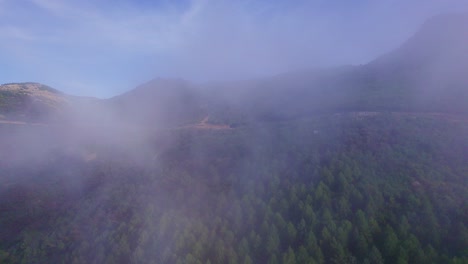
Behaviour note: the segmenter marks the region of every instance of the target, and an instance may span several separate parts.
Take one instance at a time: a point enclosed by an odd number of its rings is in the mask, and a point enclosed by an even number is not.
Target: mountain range
[[[286,73],[266,78],[230,82],[192,83],[186,80],[157,78],[123,94],[107,99],[71,96],[39,83],[13,83],[0,85],[0,263],[366,263],[468,263],[468,26],[468,14],[452,14],[434,17],[423,24],[420,30],[398,48],[363,65],[353,65]]]
[[[102,100],[76,97],[64,94],[45,85],[34,83],[6,84],[0,86],[0,113],[4,119],[14,119],[43,121],[48,118],[59,121],[61,112],[68,108],[85,108],[98,105],[126,121],[138,124],[150,124],[167,127],[199,122],[208,115],[212,122],[233,125],[252,120],[266,120],[303,117],[320,112],[361,111],[396,111],[439,112],[455,114],[468,114],[468,79],[466,72],[468,65],[468,41],[466,25],[468,21],[467,14],[438,15],[424,23],[418,32],[398,48],[364,65],[335,67],[326,69],[287,73],[271,77],[254,80],[197,84],[179,79],[155,79],[139,86],[133,90],[109,99]]]

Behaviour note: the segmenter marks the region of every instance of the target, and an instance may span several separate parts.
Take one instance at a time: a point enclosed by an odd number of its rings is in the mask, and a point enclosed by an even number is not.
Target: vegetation
[[[7,84],[0,85],[0,115],[4,116],[11,120],[18,121],[34,121],[34,122],[47,120],[49,118],[61,114],[59,110],[55,109],[55,105],[61,107],[60,103],[56,103],[54,99],[58,98],[63,95],[58,91],[45,85],[34,83],[11,83]]]
[[[43,84],[32,82],[24,82],[20,83],[8,83],[2,84],[2,86],[15,85],[19,87],[19,89],[25,90],[29,89],[30,86],[35,86],[40,90],[47,91],[49,92],[58,94],[61,93],[61,92],[49,86]]]
[[[1,184],[0,263],[298,263],[468,263],[468,187],[466,183],[468,172],[468,126],[466,122],[437,117],[396,114],[381,114],[373,116],[357,116],[353,114],[340,114],[283,122],[275,122],[214,131],[176,130],[155,138],[144,163],[135,161],[126,153],[110,149],[98,149],[100,159],[90,162],[58,152],[56,159],[39,168],[35,165],[28,168],[1,167],[1,175],[8,175]]]
[[[23,92],[4,91],[0,90],[0,113],[5,114],[10,114],[10,113],[18,111],[24,107],[28,100],[28,95]]]
[[[0,263],[326,263],[453,263],[468,263],[468,96],[467,61],[463,54],[468,54],[465,33],[466,17],[451,19],[443,17],[425,25],[422,30],[396,50],[365,65],[340,67],[301,73],[295,72],[259,80],[221,84],[214,83],[201,87],[179,80],[156,79],[120,96],[105,100],[86,101],[69,95],[71,112],[78,111],[76,124],[67,117],[67,109],[47,100],[51,94],[43,91],[58,92],[40,84],[15,84],[11,92],[2,85],[0,91],[0,113],[8,120],[34,120],[39,124],[14,127],[3,121],[0,128]],[[25,94],[32,87],[45,101]]]

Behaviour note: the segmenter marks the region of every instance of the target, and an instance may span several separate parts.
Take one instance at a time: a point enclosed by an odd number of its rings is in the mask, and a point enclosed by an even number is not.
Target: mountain
[[[225,83],[194,84],[180,79],[155,79],[127,93],[105,100],[69,96],[42,85],[31,83],[2,85],[0,103],[0,184],[0,263],[447,263],[451,264],[468,263],[468,121],[465,68],[466,62],[465,15],[435,17],[429,21],[410,39],[400,47],[367,64],[282,74],[268,78]]]
[[[290,116],[306,116],[318,111],[324,112],[345,111],[413,111],[459,113],[468,113],[468,78],[465,73],[468,63],[468,43],[466,23],[468,15],[443,15],[435,17],[426,22],[411,38],[398,48],[364,65],[333,68],[326,70],[282,75],[260,81],[255,87],[262,91],[247,99],[250,109],[260,111],[269,115],[275,114],[279,117]],[[290,107],[280,107],[284,105]]]
[[[440,15],[425,22],[419,31],[399,48],[377,59],[365,66],[370,76],[374,77],[375,86],[383,87],[387,84],[392,84],[398,89],[402,96],[410,100],[408,103],[413,103],[415,109],[427,111],[436,111],[468,113],[468,107],[465,103],[468,99],[468,78],[465,73],[468,66],[468,30],[465,26],[468,22],[468,14],[457,14],[453,15]]]
[[[64,105],[67,104],[67,99],[65,95],[58,91],[48,86],[37,83],[12,83],[8,84],[4,84],[0,86],[0,114],[2,114],[3,118],[9,118],[25,120],[37,120],[47,115],[54,113]]]
[[[203,103],[193,85],[183,80],[177,79],[155,79],[126,93],[107,100],[106,103],[110,108],[115,110],[116,115],[130,123],[139,124],[149,124],[163,126],[175,126],[186,123],[191,123],[204,118]]]
[[[144,123],[152,122],[166,124],[196,123],[208,115],[213,122],[236,125],[255,120],[281,120],[309,116],[315,113],[324,113],[350,111],[390,111],[462,113],[468,113],[468,78],[465,72],[468,62],[467,14],[462,14],[436,16],[426,22],[411,38],[398,48],[364,65],[338,67],[319,70],[289,73],[267,78],[226,83],[192,84],[182,80],[170,80],[156,79],[133,90],[110,100],[122,115],[139,119]]]
[[[465,73],[468,63],[468,42],[466,25],[468,14],[453,14],[434,17],[428,21],[408,40],[398,48],[364,65],[336,67],[327,69],[287,73],[267,78],[226,83],[217,83],[195,84],[179,79],[155,79],[119,96],[106,100],[81,100],[58,92],[44,85],[32,83],[1,85],[0,114],[22,119],[26,118],[37,119],[71,104],[79,109],[98,108],[97,114],[104,109],[116,119],[120,119],[127,123],[157,127],[174,127],[201,122],[207,116],[212,123],[235,126],[251,122],[274,120],[284,120],[309,116],[318,113],[327,113],[352,111],[437,112],[456,114],[468,114],[468,77]],[[92,118],[95,114],[91,111],[87,115]]]
[[[466,35],[468,30],[465,25],[468,23],[468,14],[451,14],[449,15],[440,15],[427,20],[416,33],[399,48],[377,59],[370,63],[373,67],[389,64],[411,67],[425,68],[434,66],[443,63],[443,66],[451,66],[456,69],[465,64],[467,59],[466,51],[468,50],[466,44],[468,40]]]
[[[90,97],[83,97],[68,95],[46,85],[38,83],[29,82],[27,83],[11,83],[0,85],[0,120],[6,121],[31,122],[47,123],[54,122],[65,122],[69,118],[71,113],[79,111],[77,108],[84,108],[99,103],[97,99]]]

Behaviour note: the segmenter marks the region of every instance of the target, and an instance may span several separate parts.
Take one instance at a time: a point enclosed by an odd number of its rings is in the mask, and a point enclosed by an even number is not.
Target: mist
[[[468,260],[467,194],[468,148],[468,78],[464,74],[468,64],[467,4],[463,1],[390,1],[354,3],[315,1],[274,2],[242,1],[191,1],[150,3],[36,0],[24,2],[0,1],[0,41],[4,59],[0,78],[6,83],[0,86],[0,212],[0,263],[460,263]]]
[[[20,80],[35,81],[48,84],[70,94],[110,98],[156,77],[184,78],[190,81],[233,80],[263,77],[296,70],[351,64],[363,64],[395,48],[412,35],[427,18],[440,13],[467,11],[466,1],[394,1],[349,3],[317,1],[295,1],[291,3],[240,1],[233,3],[226,1],[194,1],[146,3],[134,4],[124,1],[109,6],[107,1],[96,3],[88,1],[47,1],[35,0],[24,4],[14,1],[2,1],[0,8],[3,15],[2,49],[4,58],[1,77],[4,82],[16,82]],[[22,20],[14,15],[18,13],[25,14]]]

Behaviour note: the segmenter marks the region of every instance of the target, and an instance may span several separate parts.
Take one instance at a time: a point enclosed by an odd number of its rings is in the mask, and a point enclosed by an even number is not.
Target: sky
[[[348,64],[363,64],[401,45],[429,17],[441,13],[468,11],[468,0],[299,0],[162,0],[158,1],[142,0],[0,0],[0,83],[21,82],[40,82],[69,94],[107,98],[120,94],[154,78],[181,78],[196,82],[218,81],[257,78],[291,71]]]

